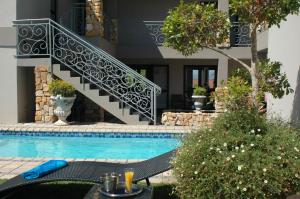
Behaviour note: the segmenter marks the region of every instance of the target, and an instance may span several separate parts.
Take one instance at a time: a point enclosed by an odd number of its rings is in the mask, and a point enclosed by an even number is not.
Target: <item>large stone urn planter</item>
[[[68,125],[68,122],[66,121],[67,117],[71,114],[71,109],[76,98],[76,96],[72,97],[63,97],[60,95],[56,95],[58,96],[51,96],[51,99],[53,103],[54,109],[54,116],[55,114],[58,118],[58,121],[54,123],[56,124],[54,125],[60,125],[58,126],[64,125]]]
[[[207,96],[201,95],[193,95],[192,98],[194,100],[194,104],[196,111],[200,111],[202,108],[204,104],[206,97]]]

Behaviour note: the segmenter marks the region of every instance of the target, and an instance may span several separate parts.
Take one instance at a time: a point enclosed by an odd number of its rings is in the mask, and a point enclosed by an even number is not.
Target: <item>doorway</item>
[[[215,90],[217,83],[217,66],[195,66],[187,65],[189,66],[184,66],[184,90],[185,106],[188,107],[192,107],[193,102],[191,98],[193,94],[193,91],[196,86],[199,86],[203,87],[207,89],[207,93],[208,95]]]
[[[161,87],[162,91],[160,95],[158,96],[157,97],[157,109],[167,109],[169,105],[168,103],[169,101],[168,97],[169,95],[169,89],[168,91],[169,85],[169,66],[167,65],[131,65],[131,68],[157,85]]]
[[[35,90],[35,82],[34,67],[18,67],[17,70],[17,84],[18,92],[17,96],[18,104],[18,122],[24,123],[28,123],[36,121],[35,120]]]

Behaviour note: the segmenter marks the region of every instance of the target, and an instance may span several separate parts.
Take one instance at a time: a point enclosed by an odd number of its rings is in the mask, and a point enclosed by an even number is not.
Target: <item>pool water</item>
[[[26,136],[0,135],[0,157],[29,157],[36,158],[34,157],[45,158],[86,158],[109,159],[147,159],[156,156],[174,149],[180,145],[180,140],[175,138],[150,138],[146,137],[140,138],[124,138],[88,137],[65,137],[43,136]]]

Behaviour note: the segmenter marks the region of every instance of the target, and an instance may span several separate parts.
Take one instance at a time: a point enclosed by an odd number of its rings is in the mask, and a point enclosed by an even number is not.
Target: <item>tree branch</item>
[[[207,46],[203,46],[203,47],[214,51],[227,57],[239,63],[240,64],[250,72],[251,72],[251,68],[244,62],[228,54],[223,51],[213,47]]]

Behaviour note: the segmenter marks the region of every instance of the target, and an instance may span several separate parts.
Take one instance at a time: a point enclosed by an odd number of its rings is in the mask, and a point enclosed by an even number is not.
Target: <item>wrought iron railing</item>
[[[251,45],[250,34],[250,30],[249,25],[244,25],[237,22],[232,22],[231,31],[231,38],[230,45],[233,47],[247,47]],[[164,40],[164,36],[162,32],[162,29],[164,21],[144,21],[144,23],[149,32],[150,35],[154,43],[158,46],[164,45],[163,44]]]
[[[102,50],[94,46],[59,24],[49,19],[30,19],[26,20],[20,20],[14,21],[17,31],[18,42],[17,45],[17,57],[24,57],[47,56],[58,61],[80,75],[84,81],[87,81],[97,86],[118,99],[149,119],[156,123],[156,96],[161,93],[161,88]]]
[[[162,32],[162,26],[163,28],[164,21],[144,21],[144,23],[149,32],[150,35],[154,43],[158,46],[162,46],[164,41],[164,36]]]
[[[232,22],[231,29],[231,46],[234,47],[247,47],[251,46],[250,30],[250,26],[246,24],[242,24],[238,22]]]

